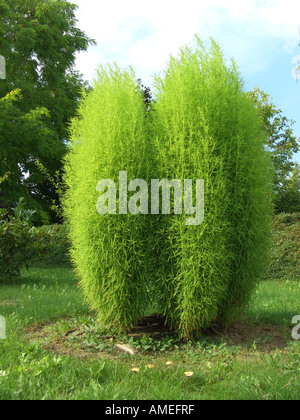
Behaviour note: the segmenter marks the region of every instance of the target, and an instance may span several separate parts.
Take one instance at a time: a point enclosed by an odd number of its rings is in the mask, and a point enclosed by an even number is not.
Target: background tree
[[[0,173],[3,180],[1,187],[1,207],[9,207],[8,196],[10,200],[17,200],[17,196],[26,195],[24,191],[26,187],[26,170],[31,155],[35,159],[47,159],[50,155],[53,159],[56,151],[58,160],[61,157],[56,142],[56,138],[53,131],[47,127],[47,120],[50,114],[46,108],[38,107],[27,112],[23,112],[18,106],[22,98],[20,89],[16,89],[0,99]]]
[[[2,186],[2,202],[13,203],[22,195],[40,214],[49,215],[49,209],[52,202],[57,199],[57,193],[37,163],[39,161],[51,176],[61,169],[62,165],[61,161],[67,149],[68,122],[75,115],[82,90],[88,88],[80,74],[74,70],[75,56],[77,51],[85,51],[94,41],[88,38],[76,25],[75,11],[77,6],[63,0],[0,0],[0,54],[6,58],[6,80],[0,80],[0,110],[1,116],[0,133],[1,157],[0,176],[8,175]]]
[[[294,134],[293,129],[294,122],[283,115],[282,110],[272,103],[269,95],[256,87],[253,91],[248,93],[250,97],[253,101],[262,119],[262,127],[267,135],[267,140],[266,147],[271,153],[271,158],[273,166],[273,186],[275,211],[280,212],[281,205],[278,208],[278,203],[282,200],[286,190],[290,188],[291,182],[291,175],[297,171],[296,163],[293,160],[293,155],[299,151],[299,141]],[[289,208],[286,212],[290,212]]]
[[[284,183],[279,190],[274,199],[275,209],[276,213],[295,213],[300,212],[300,166],[296,163],[291,175]]]

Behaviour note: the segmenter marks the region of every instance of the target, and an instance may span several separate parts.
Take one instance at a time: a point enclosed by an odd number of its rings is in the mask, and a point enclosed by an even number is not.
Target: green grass
[[[146,336],[136,339],[125,336],[115,338],[114,342],[102,338],[104,333],[94,320],[94,316],[83,302],[81,292],[77,289],[71,268],[53,268],[49,269],[33,268],[23,272],[20,281],[12,285],[0,286],[0,315],[5,317],[7,324],[7,340],[0,340],[0,400],[80,399],[123,400],[163,399],[167,400],[212,399],[298,400],[300,395],[300,341],[291,340],[292,317],[300,313],[299,301],[300,283],[293,281],[266,281],[261,284],[249,308],[240,322],[245,327],[244,340],[235,340],[232,334],[207,334],[197,341],[181,342],[171,335],[158,341]],[[115,352],[113,348],[116,340],[125,340],[138,351],[135,356]],[[279,345],[272,335],[273,328],[283,333]],[[272,332],[264,337],[255,336],[255,331],[263,332],[265,327]],[[183,374],[190,370],[195,374],[189,379]],[[141,368],[137,374],[131,371],[132,367]],[[69,332],[83,330],[83,335]],[[147,368],[147,364],[153,364],[154,368]],[[168,367],[165,361],[173,361]]]
[[[288,326],[295,315],[300,314],[300,303],[299,299],[300,283],[293,280],[288,280],[267,280],[262,282],[247,313],[252,318],[261,321],[272,322],[279,325]]]

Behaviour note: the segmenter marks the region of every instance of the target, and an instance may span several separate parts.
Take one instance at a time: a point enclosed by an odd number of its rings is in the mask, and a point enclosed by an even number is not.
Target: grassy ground
[[[6,318],[6,340],[0,340],[0,399],[103,399],[139,400],[148,399],[182,400],[195,399],[244,399],[272,400],[281,399],[298,400],[300,396],[300,340],[293,340],[291,336],[293,316],[300,315],[300,282],[286,280],[268,280],[262,283],[245,315],[226,332],[211,331],[195,342],[181,343],[171,333],[156,331],[163,334],[159,340],[152,334],[140,327],[139,333],[120,336],[113,332],[105,332],[95,323],[93,315],[83,303],[82,296],[76,287],[71,268],[32,268],[24,272],[19,282],[14,285],[0,286],[0,314]],[[116,350],[116,343],[128,344],[136,351],[134,356]],[[187,377],[185,372],[192,372],[193,376]],[[139,368],[135,373],[132,368]]]

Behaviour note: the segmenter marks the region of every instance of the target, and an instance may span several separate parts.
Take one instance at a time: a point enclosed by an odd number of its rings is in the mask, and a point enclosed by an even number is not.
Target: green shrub
[[[122,72],[117,68],[101,69],[93,90],[82,102],[79,118],[73,121],[71,149],[66,161],[66,182],[68,189],[65,198],[65,213],[68,223],[72,245],[72,258],[88,303],[97,311],[99,320],[108,326],[128,327],[142,317],[149,302],[154,303],[169,325],[178,329],[181,337],[189,338],[217,321],[226,325],[248,302],[254,288],[262,274],[268,242],[270,202],[270,163],[264,148],[265,138],[260,129],[260,119],[252,103],[243,90],[243,84],[235,65],[227,66],[217,45],[213,43],[208,53],[199,40],[195,50],[185,48],[178,59],[172,58],[163,76],[156,78],[155,100],[149,113],[145,106],[133,72]],[[97,214],[96,203],[100,194],[96,190],[97,181],[104,179],[114,180],[118,189],[119,171],[128,171],[128,180],[143,179],[150,183],[150,179],[187,180],[194,180],[193,194],[195,198],[195,180],[203,179],[205,187],[205,221],[197,226],[186,226],[187,214],[173,215],[174,203],[170,215]]]
[[[67,232],[67,227],[64,225],[54,224],[56,225],[47,225],[39,227],[32,227],[30,231],[32,236],[32,245],[30,252],[30,260],[31,264],[47,266],[60,265],[70,265],[70,257],[69,255],[70,243]]]
[[[196,49],[183,48],[178,59],[172,58],[163,76],[157,77],[153,118],[155,130],[158,178],[177,179],[205,179],[205,221],[199,226],[185,226],[185,216],[161,216],[158,231],[157,247],[158,257],[157,268],[158,279],[157,284],[160,289],[161,310],[167,317],[170,324],[180,329],[181,336],[189,337],[216,321],[227,325],[234,315],[242,310],[247,303],[257,282],[262,276],[268,242],[270,203],[268,188],[270,177],[269,160],[264,149],[264,136],[260,129],[260,121],[256,111],[244,92],[243,83],[234,63],[230,67],[226,65],[219,47],[213,41],[211,49],[208,53],[198,39]]]
[[[101,192],[96,191],[97,183],[103,179],[115,180],[117,191],[119,190],[119,171],[127,171],[129,181],[137,178],[148,180],[151,164],[151,156],[147,139],[147,134],[143,94],[139,88],[133,71],[128,72],[120,70],[115,66],[107,69],[101,68],[98,73],[98,78],[91,93],[83,99],[80,110],[80,117],[73,122],[71,133],[71,149],[66,161],[66,181],[68,188],[65,198],[65,214],[70,230],[70,238],[72,242],[71,257],[77,269],[78,276],[87,301],[98,314],[99,321],[109,325],[127,327],[142,317],[148,302],[149,271],[147,269],[150,251],[147,247],[149,224],[147,215],[117,214],[99,215],[96,210],[96,204]]]
[[[300,240],[300,213],[295,213],[293,214],[280,214],[274,216],[272,230],[272,246],[269,253],[269,264],[267,273],[267,277],[277,279],[287,278],[290,279],[300,279],[300,246],[299,248]]]
[[[8,217],[5,212],[1,209],[0,218],[0,284],[9,282],[20,276],[20,270],[29,261],[30,255],[30,246],[32,242],[32,236],[27,222],[15,217]]]
[[[285,189],[283,190],[274,198],[275,212],[279,214],[280,213],[295,213],[300,212],[300,191],[295,189],[290,188],[292,189]]]
[[[67,233],[67,228],[63,225],[50,225],[39,227],[33,227],[31,223],[36,211],[28,209],[23,197],[21,197],[15,207],[10,210],[11,216],[6,212],[1,209],[0,218],[0,282],[7,282],[20,276],[20,271],[22,267],[29,266],[33,264],[52,266],[55,265],[70,265],[69,258],[69,251],[70,245]]]

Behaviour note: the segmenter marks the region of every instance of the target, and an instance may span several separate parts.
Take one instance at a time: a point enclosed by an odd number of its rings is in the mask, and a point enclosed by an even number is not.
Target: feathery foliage
[[[163,77],[156,77],[156,102],[154,106],[153,122],[156,144],[158,178],[177,179],[205,179],[205,215],[203,223],[198,226],[185,226],[185,216],[161,216],[156,235],[159,252],[158,286],[160,290],[160,305],[171,325],[180,329],[180,335],[188,338],[217,321],[226,325],[230,320],[248,301],[251,293],[261,274],[268,238],[267,216],[269,212],[268,184],[270,171],[269,162],[263,147],[265,139],[260,129],[260,121],[256,112],[243,90],[243,84],[235,65],[227,66],[218,45],[212,41],[211,49],[207,52],[198,38],[197,48],[182,48],[179,58],[172,58]]]
[[[257,110],[243,89],[243,84],[235,64],[227,65],[217,44],[213,42],[208,52],[198,38],[196,48],[183,48],[178,58],[172,57],[163,76],[155,78],[155,100],[151,105],[151,113],[143,102],[143,94],[138,86],[133,72],[120,71],[117,67],[101,68],[93,91],[82,100],[79,118],[73,121],[71,150],[66,161],[66,181],[68,189],[65,199],[65,211],[71,233],[72,255],[87,301],[97,312],[100,321],[109,326],[127,327],[142,317],[149,302],[154,303],[169,325],[177,329],[181,337],[190,338],[216,322],[227,325],[248,302],[252,292],[263,272],[263,264],[269,239],[270,185],[270,161],[264,148],[265,140]],[[114,180],[118,189],[119,171],[127,171],[129,180],[138,179],[146,180],[149,187],[151,179],[184,180],[193,180],[193,207],[195,203],[196,180],[204,180],[205,192],[204,202],[205,214],[203,223],[195,226],[186,225],[187,214],[174,214],[175,203],[172,199],[171,215],[113,214],[99,215],[96,210],[96,203],[100,193],[96,191],[97,182],[102,179]]]
[[[138,88],[136,78],[133,72],[122,72],[116,65],[107,69],[101,68],[98,73],[98,78],[91,93],[83,99],[80,110],[80,117],[73,121],[71,151],[66,160],[66,179],[68,190],[65,199],[65,211],[70,228],[72,245],[72,258],[76,266],[82,287],[88,303],[97,311],[99,320],[105,324],[120,327],[129,326],[143,316],[145,308],[148,302],[147,295],[148,272],[147,267],[148,256],[147,237],[148,224],[147,215],[117,214],[99,215],[96,210],[96,204],[100,194],[96,189],[97,183],[103,179],[115,180],[117,192],[119,188],[119,171],[127,171],[129,180],[138,178],[148,180],[151,161],[145,126],[145,110],[142,91]]]

